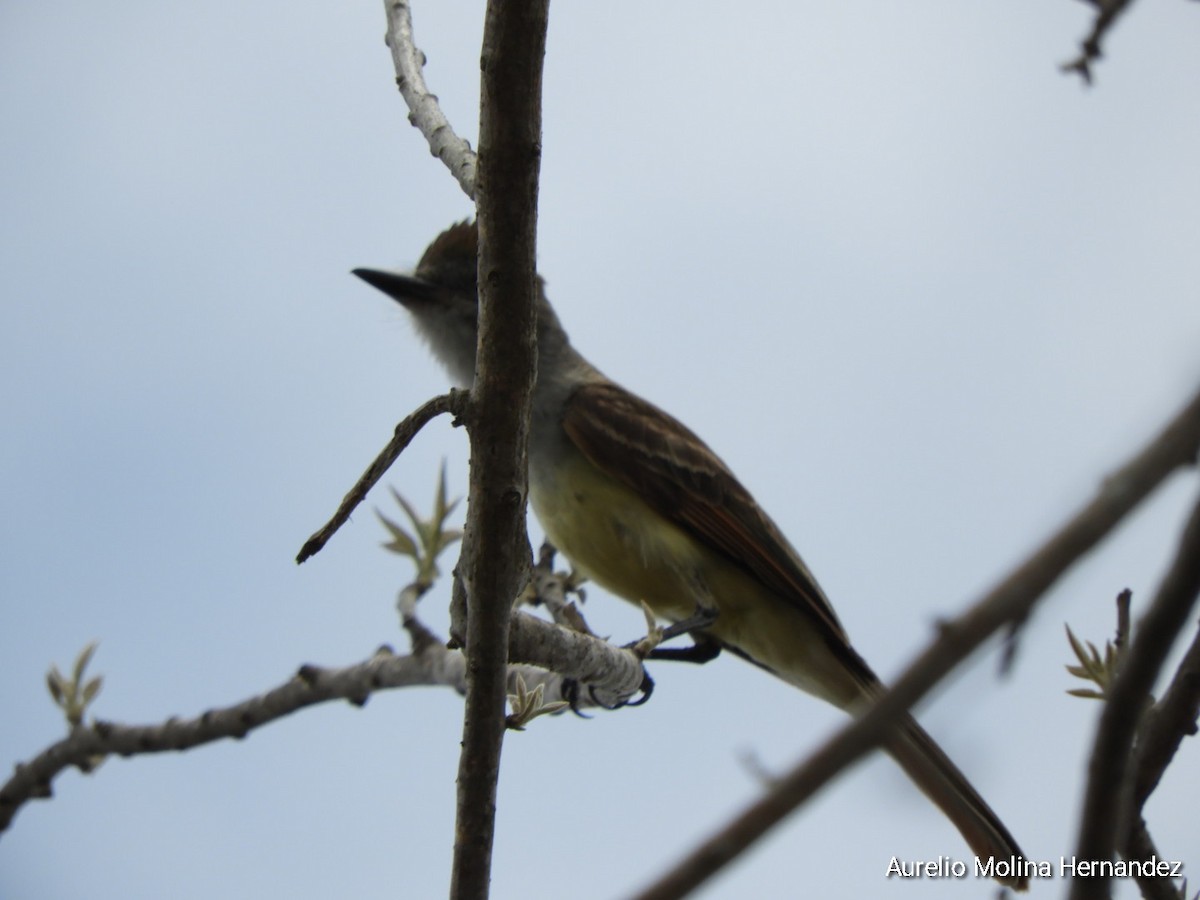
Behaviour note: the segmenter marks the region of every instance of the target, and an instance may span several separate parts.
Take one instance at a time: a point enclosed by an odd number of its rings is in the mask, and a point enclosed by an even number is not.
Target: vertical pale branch
[[[541,146],[541,85],[549,0],[490,0],[487,7],[482,55],[480,143],[476,193],[479,228],[479,348],[469,419],[471,466],[468,518],[460,574],[467,588],[466,658],[468,686],[458,780],[458,803],[451,894],[457,900],[488,897],[498,774],[505,719],[508,636],[512,604],[530,571],[531,555],[526,528],[528,428],[536,359],[535,260],[536,215]]]

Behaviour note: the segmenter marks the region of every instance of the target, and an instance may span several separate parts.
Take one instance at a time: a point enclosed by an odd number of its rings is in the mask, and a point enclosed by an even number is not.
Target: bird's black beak
[[[353,274],[407,307],[414,303],[426,303],[435,300],[438,288],[431,283],[415,277],[387,271],[364,268],[357,268],[352,271]]]

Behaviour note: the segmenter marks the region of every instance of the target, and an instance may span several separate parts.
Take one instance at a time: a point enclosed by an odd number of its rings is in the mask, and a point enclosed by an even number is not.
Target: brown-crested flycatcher
[[[586,576],[628,601],[646,603],[659,617],[679,623],[704,610],[716,614],[700,639],[713,640],[790,683],[847,711],[861,707],[881,692],[881,682],[855,650],[826,597],[798,553],[721,460],[688,428],[660,409],[611,381],[574,350],[538,280],[538,358],[529,441],[530,501],[551,542]],[[472,385],[477,341],[477,229],[467,221],[450,227],[427,248],[412,276],[360,268],[353,273],[395,299],[413,315],[420,332],[460,388]],[[977,857],[1007,861],[1024,856],[1005,826],[933,740],[911,717],[905,717],[886,747],[911,778],[956,825]],[[1019,864],[1006,883],[1023,890],[1027,881]]]

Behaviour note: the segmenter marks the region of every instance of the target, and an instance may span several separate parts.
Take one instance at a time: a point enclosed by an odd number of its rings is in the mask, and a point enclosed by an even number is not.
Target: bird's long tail
[[[990,859],[1003,864],[992,869],[999,882],[1019,891],[1028,889],[1028,876],[1023,865],[1024,854],[1000,819],[936,743],[913,718],[906,717],[897,735],[888,741],[887,749],[916,785],[934,802],[959,830],[975,855],[986,865]]]

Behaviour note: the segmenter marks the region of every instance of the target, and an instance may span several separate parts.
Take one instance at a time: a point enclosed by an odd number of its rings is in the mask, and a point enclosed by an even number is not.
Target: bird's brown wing
[[[756,577],[779,596],[802,611],[833,645],[848,646],[848,639],[832,608],[810,571],[776,526],[718,456],[688,428],[667,413],[616,384],[607,382],[584,385],[570,397],[562,425],[572,441],[595,466],[629,486],[660,514]]]
[[[591,462],[638,493],[657,512],[756,577],[783,600],[794,605],[812,624],[869,697],[883,689],[869,668],[851,646],[830,605],[800,557],[720,459],[686,427],[651,404],[608,382],[581,387],[568,402],[563,423],[566,433]],[[902,767],[957,826],[979,858],[1023,858],[1023,853],[1004,825],[969,782],[913,719],[906,717],[887,745]],[[1018,890],[1027,889],[1026,875],[999,879]]]

